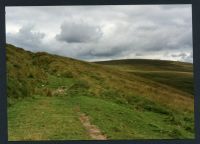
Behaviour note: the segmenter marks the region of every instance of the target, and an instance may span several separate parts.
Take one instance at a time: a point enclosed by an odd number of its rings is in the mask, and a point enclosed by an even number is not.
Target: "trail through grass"
[[[9,136],[9,140],[58,140],[77,139],[75,140],[82,139],[91,139],[82,125],[79,120],[79,116],[75,112],[72,105],[69,103],[65,102],[62,98],[58,97],[45,97],[35,96],[34,98],[30,98],[24,99],[13,106],[9,108]]]
[[[86,113],[82,113],[79,111],[76,112],[79,114],[79,118],[81,122],[85,128],[88,132],[88,134],[89,134],[91,138],[98,140],[105,140],[107,139],[104,133],[103,135],[101,131],[96,125],[91,124],[89,117],[86,115],[84,114]]]
[[[8,94],[8,118],[9,140],[79,140],[95,139],[90,136],[89,127],[84,127],[85,124],[80,117],[86,120],[90,127],[94,126],[99,132],[99,136],[105,135],[107,139],[179,139],[194,138],[194,108],[192,64],[179,62],[156,60],[123,60],[93,63],[50,54],[42,52],[36,53],[29,52],[11,45],[7,45],[7,78],[8,84],[7,88]],[[84,117],[77,113],[77,106]]]
[[[187,129],[187,123],[183,125],[183,121],[176,120],[170,119],[171,115],[159,114],[149,111],[143,111],[131,109],[125,106],[96,98],[88,97],[84,96],[54,97],[47,97],[35,96],[31,98],[24,99],[16,104],[9,108],[9,140],[64,140],[83,139],[85,140],[90,139],[94,139],[90,134],[83,124],[80,120],[80,115],[77,111],[77,107],[80,107],[80,112],[89,118],[92,125],[96,125],[99,129],[101,131],[102,135],[106,135],[108,139],[160,139],[167,138],[165,139],[178,138],[193,138],[194,134]]]
[[[91,122],[98,126],[106,135],[108,139],[160,139],[167,138],[165,139],[186,137],[187,138],[193,138],[193,134],[188,131],[182,126],[181,121],[170,120],[171,115],[159,114],[149,111],[144,111],[132,109],[123,105],[118,104],[108,101],[102,100],[97,98],[87,97],[75,97],[69,98],[71,102],[80,107],[81,111],[90,116]]]
[[[16,104],[12,105],[8,110],[9,118],[9,140],[69,140],[78,139],[83,140],[99,138],[100,139],[105,139],[104,135],[108,139],[154,139],[189,138],[194,138],[193,127],[193,115],[188,113],[184,114],[173,112],[158,104],[152,102],[140,96],[129,96],[128,103],[123,103],[123,100],[118,92],[110,90],[100,94],[100,97],[90,94],[88,85],[83,81],[79,81],[73,78],[65,78],[49,75],[48,82],[42,89],[48,88],[51,92],[51,96],[37,96],[37,95],[19,100]],[[85,127],[83,122],[80,118],[80,113],[84,114],[91,122],[90,126],[94,128],[98,132],[95,137],[91,136],[91,129]],[[55,94],[55,91],[59,90],[62,86],[63,92]],[[80,111],[76,111],[78,107]]]

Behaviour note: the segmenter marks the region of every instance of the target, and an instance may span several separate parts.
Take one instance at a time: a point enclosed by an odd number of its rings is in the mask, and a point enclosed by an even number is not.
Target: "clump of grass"
[[[171,113],[168,117],[165,118],[165,122],[169,123],[170,125],[174,125],[176,128],[176,126],[184,128],[185,130],[191,133],[194,133],[194,115],[188,114],[181,114],[174,112],[175,113]]]
[[[115,103],[126,104],[128,103],[127,100],[123,94],[124,93],[122,93],[118,90],[111,89],[107,89],[105,90],[100,94],[102,98],[108,99],[117,102]]]
[[[33,90],[31,86],[28,82],[23,80],[17,81],[16,79],[8,78],[7,86],[8,96],[11,97],[16,98],[23,97],[21,98],[29,96]],[[14,88],[16,89],[13,89]]]
[[[89,84],[85,81],[81,80],[83,81],[79,80],[81,81],[77,81],[70,89],[89,89],[90,88]]]
[[[90,86],[86,81],[80,80],[78,81],[71,86],[68,90],[67,93],[67,95],[72,96],[87,95],[89,95],[88,89],[89,91]]]
[[[40,52],[36,53],[33,57],[33,63],[32,61],[33,65],[41,66],[44,67],[44,65],[46,69],[48,65],[52,62],[53,62],[53,60],[47,53],[43,52]]]
[[[169,134],[170,137],[178,139],[176,138],[182,138],[182,134],[180,130],[179,129],[175,129],[175,127]]]
[[[157,113],[166,115],[170,115],[172,113],[170,111],[166,109],[166,107],[161,106],[152,102],[147,103],[149,104],[145,104],[143,108],[146,110]]]
[[[109,90],[104,90],[101,95],[103,97],[101,98],[109,99],[119,104],[123,104],[128,105],[133,108],[138,109],[136,110],[148,111],[152,112],[167,115],[171,115],[169,114],[173,113],[164,106],[159,105],[159,104],[149,100],[144,97],[140,95],[133,95],[133,93],[131,94],[125,94],[122,92],[118,90],[115,90],[111,89]]]
[[[48,88],[46,88],[43,90],[44,94],[43,95],[49,96],[53,96],[52,90]]]
[[[74,74],[70,71],[64,71],[61,75],[62,77],[67,78],[74,78]]]
[[[90,76],[90,77],[95,80],[99,82],[100,83],[102,83],[104,80],[101,75],[102,74],[96,73],[92,73],[88,75]]]

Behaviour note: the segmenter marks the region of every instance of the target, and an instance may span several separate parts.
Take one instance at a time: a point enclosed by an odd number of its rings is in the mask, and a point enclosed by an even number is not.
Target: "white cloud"
[[[133,58],[142,58],[161,59],[178,60],[192,62],[192,35],[192,28],[191,5],[130,5],[128,6],[64,6],[58,7],[54,6],[50,7],[6,7],[6,22],[7,42],[8,42],[32,51],[44,51],[70,57],[86,60],[101,60],[110,59]],[[186,57],[182,55],[186,53]]]
[[[43,33],[38,32],[34,32],[33,29],[34,26],[32,25],[27,25],[29,26],[25,26],[21,28],[15,33],[7,33],[6,35],[7,41],[8,43],[12,43],[22,47],[26,47],[28,50],[37,51],[41,49],[43,44],[43,42],[42,41],[45,36],[45,34]],[[34,50],[33,48],[34,46]]]

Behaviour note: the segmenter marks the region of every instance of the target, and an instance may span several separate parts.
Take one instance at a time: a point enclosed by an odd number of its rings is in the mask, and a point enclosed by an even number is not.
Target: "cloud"
[[[45,35],[44,33],[38,32],[34,32],[33,30],[34,26],[32,25],[28,25],[30,26],[22,26],[17,33],[7,33],[6,36],[7,42],[10,43],[14,44],[20,47],[26,48],[27,50],[36,51],[41,49],[43,45],[42,39],[44,39]]]
[[[56,39],[60,41],[63,41],[69,43],[83,43],[96,41],[101,38],[102,34],[101,29],[100,27],[89,24],[82,22],[78,23],[70,22],[66,22],[61,25],[61,30],[60,34],[56,35]]]
[[[161,59],[178,60],[191,62],[192,56],[190,53],[192,53],[192,26],[191,5],[131,5],[127,6],[87,6],[37,7],[10,7],[6,8],[6,28],[7,42],[8,42],[32,51],[45,51],[51,53],[83,60],[87,60],[91,61],[96,60],[103,60],[129,58],[140,58]],[[178,55],[185,52],[186,56],[183,55]],[[148,14],[145,10],[148,9]],[[35,26],[30,26],[30,23]]]
[[[99,44],[98,49],[89,48],[88,52],[84,53],[81,53],[82,58],[83,57],[87,55],[91,56],[89,57],[102,58],[108,58],[106,57],[113,58],[118,56],[122,56],[123,54],[123,52],[124,54],[126,50],[120,47],[121,46],[117,47],[118,46],[110,48],[109,49],[105,47],[106,48],[99,48],[102,46],[100,45]]]
[[[189,53],[181,52],[183,53],[175,54],[170,55],[175,58],[177,58],[181,61],[188,62],[193,62],[193,53],[191,53],[193,52]]]

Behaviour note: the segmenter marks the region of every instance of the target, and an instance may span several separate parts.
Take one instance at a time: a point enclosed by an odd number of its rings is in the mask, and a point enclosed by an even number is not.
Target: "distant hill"
[[[128,67],[135,70],[143,70],[154,71],[158,70],[169,71],[175,71],[188,72],[192,72],[193,70],[193,65],[190,63],[175,61],[161,60],[143,59],[125,59],[123,60],[117,60],[105,61],[95,62],[95,63],[107,65]]]
[[[9,133],[10,140],[23,139],[39,139],[39,137],[34,137],[35,132],[33,127],[38,127],[36,130],[42,131],[38,125],[45,123],[44,129],[49,129],[49,134],[42,134],[44,139],[52,138],[57,139],[67,138],[72,139],[88,139],[88,136],[83,135],[84,131],[81,127],[70,127],[67,134],[61,131],[55,132],[54,130],[64,126],[62,122],[55,125],[57,128],[50,129],[50,121],[54,122],[54,118],[47,121],[36,121],[32,122],[29,118],[29,114],[24,114],[31,112],[30,118],[33,113],[39,116],[35,108],[39,107],[47,113],[55,113],[64,114],[65,108],[72,117],[77,117],[75,112],[77,108],[88,115],[93,123],[98,126],[109,139],[157,138],[193,138],[194,134],[194,117],[193,81],[192,64],[186,63],[168,61],[154,60],[122,60],[98,62],[87,62],[65,57],[50,54],[43,52],[34,53],[26,51],[9,44],[6,45],[7,53],[7,68],[9,115],[9,130],[22,129],[22,133]],[[30,129],[31,137],[22,136],[26,129]],[[71,121],[79,125],[76,118]],[[31,122],[29,125],[24,125],[25,121]],[[69,126],[72,124],[65,122],[65,126]],[[65,121],[64,117],[59,118]],[[63,111],[58,110],[63,108]]]
[[[193,65],[194,64],[190,63],[175,61],[160,60],[142,59],[125,59],[123,60],[118,60],[104,61],[96,62],[94,63],[105,65],[120,70],[131,73],[144,78],[158,82],[175,88],[189,93],[193,95],[194,94],[193,75]]]

